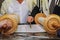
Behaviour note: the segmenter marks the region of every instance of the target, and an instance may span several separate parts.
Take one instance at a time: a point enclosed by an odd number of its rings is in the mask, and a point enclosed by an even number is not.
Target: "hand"
[[[6,20],[2,20],[0,23],[0,28],[8,28],[12,27],[12,24],[10,20],[4,19]]]
[[[27,21],[28,22],[30,23],[33,22],[33,17],[32,16],[28,16]]]

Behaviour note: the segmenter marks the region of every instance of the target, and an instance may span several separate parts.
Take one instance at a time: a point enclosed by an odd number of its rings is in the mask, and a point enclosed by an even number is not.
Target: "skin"
[[[7,27],[12,26],[12,24],[10,20],[4,19],[6,20],[2,20],[0,23],[0,29],[3,25],[3,27],[9,26]]]
[[[11,27],[12,29],[12,22],[9,20],[5,19],[6,20],[2,20],[0,23],[0,30],[2,30],[3,34],[5,30],[6,31],[10,29]]]
[[[24,0],[16,0],[21,4],[23,1]]]
[[[32,16],[28,16],[27,21],[28,22],[30,23],[34,21]]]

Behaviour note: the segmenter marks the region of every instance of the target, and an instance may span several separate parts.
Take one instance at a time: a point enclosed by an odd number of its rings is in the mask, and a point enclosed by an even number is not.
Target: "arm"
[[[36,6],[35,6],[32,11],[31,14],[32,15],[29,15],[27,20],[29,21],[27,22],[32,22],[34,24],[35,23],[34,20],[35,15],[40,12],[38,7]]]
[[[36,5],[33,9],[31,15],[31,16],[36,17],[34,16],[38,13],[40,13],[38,6]]]

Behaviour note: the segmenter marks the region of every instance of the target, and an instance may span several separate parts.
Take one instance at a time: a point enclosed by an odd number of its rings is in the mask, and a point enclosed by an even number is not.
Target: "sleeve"
[[[40,13],[38,6],[36,5],[33,9],[31,13],[31,16],[34,17],[36,17],[34,16],[38,13]]]
[[[5,5],[4,3],[6,2],[2,3],[1,9],[1,13],[2,15],[5,14],[4,4]]]
[[[39,13],[40,13],[38,6],[36,5],[33,9],[30,16],[35,17],[36,14]],[[35,24],[35,21],[33,21],[32,24]]]

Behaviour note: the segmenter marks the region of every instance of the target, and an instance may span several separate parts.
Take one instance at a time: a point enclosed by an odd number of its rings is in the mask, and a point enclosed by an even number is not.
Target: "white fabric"
[[[4,16],[5,13],[13,14],[13,13],[18,15],[20,18],[20,23],[26,23],[26,19],[29,13],[28,12],[32,12],[32,9],[35,4],[36,6],[36,0],[29,0],[31,1],[27,0],[23,0],[25,1],[21,4],[18,3],[17,0],[6,0],[2,3],[1,12]],[[28,10],[29,8],[29,11]],[[32,13],[30,13],[30,14],[31,14]]]
[[[50,7],[52,0],[49,0],[49,7]]]
[[[42,0],[43,10],[44,14],[47,16],[49,16],[50,12],[49,11],[49,5],[48,0]]]
[[[28,7],[25,1],[24,1],[20,4],[18,1],[14,0],[9,6],[7,10],[7,13],[12,14],[13,13],[17,15],[18,17],[19,15],[20,23],[26,23],[27,16],[29,15],[28,11],[29,13]]]
[[[6,13],[8,8],[13,1],[17,1],[15,0],[5,0],[2,4],[1,8],[1,12],[2,14]],[[30,12],[32,12],[33,7],[37,4],[37,1],[35,0],[25,0],[28,6]]]
[[[30,12],[32,12],[32,10],[35,6],[36,4],[37,6],[37,0],[26,0],[26,2],[29,8]]]

